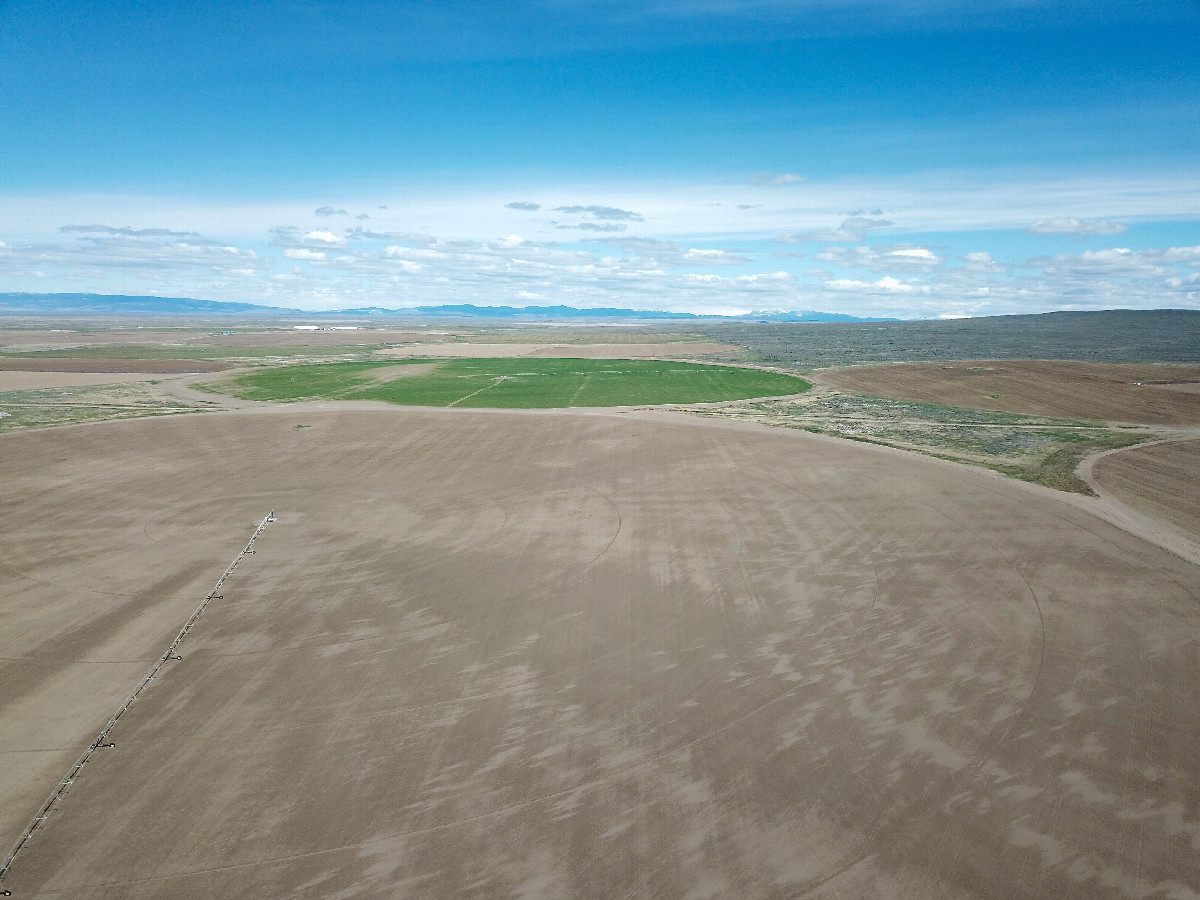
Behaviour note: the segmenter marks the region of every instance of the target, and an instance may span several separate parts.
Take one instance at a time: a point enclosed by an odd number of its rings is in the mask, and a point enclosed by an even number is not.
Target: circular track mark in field
[[[821,889],[854,895],[1117,896],[1124,879],[1200,881],[1181,823],[1194,821],[1200,691],[1195,685],[1194,568],[1056,500],[935,461],[798,434],[647,416],[388,411],[243,415],[93,428],[97,437],[125,433],[178,458],[199,497],[289,490],[279,514],[171,664],[122,720],[114,751],[97,758],[11,874],[14,890],[138,897],[162,893],[284,896],[318,892],[390,896],[415,883],[425,895],[516,894],[533,883],[560,895],[800,895]],[[177,473],[162,467],[137,483],[171,549],[185,530],[157,505],[177,488]],[[229,452],[197,466],[186,450],[201,432]],[[108,447],[97,439],[78,478],[104,480]],[[126,533],[117,521],[97,518],[93,556]],[[81,528],[103,499],[58,512]],[[254,439],[284,433],[296,422],[312,423],[291,442]],[[198,553],[227,539],[197,531]]]

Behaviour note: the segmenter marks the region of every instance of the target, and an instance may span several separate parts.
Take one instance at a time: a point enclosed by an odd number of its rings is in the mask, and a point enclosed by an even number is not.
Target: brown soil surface
[[[102,345],[128,343],[147,344],[179,343],[193,340],[201,335],[196,332],[186,329],[172,330],[159,330],[132,328],[78,331],[69,329],[22,329],[8,330],[0,328],[0,347],[16,349],[68,348],[84,345]]]
[[[278,513],[172,660],[135,703],[16,860],[4,884],[14,895],[86,898],[231,897],[1194,897],[1200,890],[1200,597],[1200,569],[1041,491],[935,460],[827,438],[666,414],[288,409],[85,426],[0,436],[0,755],[0,849],[10,846],[40,803],[154,662],[269,509]]]
[[[43,358],[0,358],[0,372],[59,372],[82,373],[128,373],[167,374],[198,373],[224,371],[233,367],[231,363],[213,360],[165,359],[134,359],[88,358],[44,359]]]
[[[67,387],[140,382],[157,379],[156,374],[112,373],[44,372],[8,371],[0,368],[0,392],[38,390]]]
[[[696,341],[684,341],[673,343],[555,344],[531,343],[425,343],[379,351],[378,355],[400,358],[416,356],[484,358],[515,357],[613,359],[644,358],[685,358],[732,352],[742,349],[733,345]]]
[[[1200,439],[1157,444],[1105,455],[1094,463],[1090,473],[1101,491],[1143,514],[1166,521],[1194,540],[1200,540]]]
[[[830,386],[887,397],[1028,414],[1155,425],[1200,425],[1200,393],[1177,389],[1181,385],[1200,381],[1200,366],[1122,365],[1051,361],[984,361],[921,363],[842,368],[819,373],[818,380]]]
[[[354,330],[320,331],[302,331],[296,330],[239,332],[232,335],[217,334],[200,336],[197,341],[205,346],[236,348],[280,347],[332,347],[403,342],[437,340],[449,336],[442,333],[418,330],[374,329],[361,328]]]
[[[450,336],[446,332],[420,329],[364,329],[329,331],[301,331],[289,327],[283,329],[239,330],[231,334],[199,331],[194,329],[160,330],[130,328],[92,331],[46,330],[0,330],[0,347],[23,348],[63,348],[120,344],[153,345],[188,345],[235,348],[282,347],[318,347],[434,340]]]
[[[709,355],[739,351],[743,349],[734,345],[709,342],[692,341],[686,342],[651,344],[568,344],[543,346],[527,355],[535,357],[614,359],[626,358],[659,357],[678,358]]]

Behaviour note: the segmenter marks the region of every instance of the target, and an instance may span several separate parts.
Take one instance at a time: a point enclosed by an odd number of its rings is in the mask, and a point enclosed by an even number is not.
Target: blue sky
[[[422,2],[62,3],[43,0],[0,0],[0,291],[141,293],[321,308],[449,303],[608,306],[729,313],[781,308],[924,317],[1096,308],[1200,308],[1200,6],[1198,0],[1057,2],[1053,0],[722,0],[527,0],[510,4]]]

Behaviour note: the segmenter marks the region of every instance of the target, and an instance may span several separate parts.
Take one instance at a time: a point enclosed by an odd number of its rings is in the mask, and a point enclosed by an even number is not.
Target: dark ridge
[[[1200,363],[1200,310],[1110,310],[1087,312],[1063,312],[936,321],[806,324],[781,324],[706,323],[701,331],[714,339],[747,347],[767,361],[792,366],[802,370],[855,363],[976,359],[1048,359],[1119,363],[1126,362]]]

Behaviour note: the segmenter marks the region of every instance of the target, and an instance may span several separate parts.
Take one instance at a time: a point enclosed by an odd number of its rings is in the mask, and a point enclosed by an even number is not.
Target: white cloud
[[[446,251],[428,247],[418,248],[413,248],[401,245],[394,245],[384,248],[383,257],[387,259],[398,259],[436,261],[446,258]]]
[[[806,232],[790,232],[775,238],[778,243],[792,244],[802,242],[847,243],[860,243],[865,239],[864,230],[887,227],[893,225],[892,221],[876,218],[868,218],[856,215],[843,219],[839,227],[822,229]]]
[[[1163,252],[1162,258],[1164,262],[1173,263],[1182,263],[1193,266],[1200,265],[1200,245],[1188,247],[1172,247]]]
[[[491,249],[504,250],[520,248],[527,243],[521,235],[509,235],[509,236],[492,240],[487,244]]]
[[[748,262],[748,257],[720,249],[704,249],[690,248],[679,259],[682,264],[721,265],[734,265]]]
[[[790,273],[783,271],[778,271],[773,273],[764,273],[740,276],[737,279],[738,282],[748,284],[774,282],[790,282],[795,279]]]
[[[1027,230],[1033,234],[1079,234],[1111,236],[1128,232],[1128,226],[1123,223],[1105,220],[1096,220],[1086,221],[1073,217],[1058,217],[1038,220],[1028,226]]]
[[[947,177],[807,183],[802,190],[761,191],[762,204],[751,217],[734,212],[749,190],[743,183],[537,186],[544,213],[582,196],[597,198],[596,209],[653,210],[653,226],[599,217],[587,207],[561,215],[564,223],[626,226],[637,233],[595,233],[599,241],[577,240],[581,231],[558,231],[535,211],[504,209],[514,196],[510,187],[425,190],[416,184],[397,196],[346,198],[347,209],[377,209],[369,231],[349,218],[335,228],[308,227],[319,198],[260,207],[122,197],[2,198],[0,214],[0,274],[8,290],[89,290],[242,300],[303,307],[397,306],[401,297],[423,303],[509,303],[519,290],[537,294],[548,303],[689,310],[817,309],[879,315],[991,314],[1065,308],[1199,306],[1200,248],[1181,238],[1165,250],[1095,239],[1087,252],[1041,256],[1007,268],[996,261],[999,247],[1012,260],[1021,241],[1035,249],[1040,238],[1018,233],[1069,208],[1086,223],[1200,215],[1200,179],[1090,179],[1068,182]],[[975,250],[945,261],[946,251],[916,235],[923,231],[955,232]],[[906,243],[866,247],[861,238],[892,220],[904,223]],[[790,259],[797,242],[826,239],[808,253],[824,270]],[[795,272],[754,272],[750,262],[759,259]],[[119,223],[60,231],[62,221]],[[1009,233],[994,246],[986,242],[989,228]],[[726,263],[742,265],[727,277],[710,274]],[[34,271],[46,273],[46,280],[33,284]],[[762,244],[780,234],[775,249]],[[161,220],[145,221],[148,208]],[[1163,218],[1177,234],[1187,231]]]
[[[320,243],[334,245],[344,245],[346,241],[344,237],[338,236],[327,230],[312,230],[305,234],[303,239],[308,242]]]
[[[865,239],[864,233],[842,229],[823,229],[804,233],[786,233],[776,238],[777,243],[792,244],[803,242],[846,243],[859,243]]]
[[[614,207],[598,205],[570,205],[555,207],[555,211],[569,214],[586,215],[599,219],[608,220],[644,221],[639,213],[629,210]]]
[[[845,247],[841,246],[827,247],[816,254],[816,259],[833,263],[843,267],[868,268],[875,271],[892,270],[892,269],[926,271],[941,266],[945,259],[926,248],[906,243],[879,247],[869,246]]]
[[[556,225],[555,227],[559,229],[567,229],[574,228],[585,231],[602,232],[625,232],[628,226],[623,223],[598,223],[586,221],[573,226],[569,225]]]
[[[886,255],[887,257],[918,261],[922,263],[939,264],[942,260],[926,248],[916,247],[911,248],[902,248],[890,251]]]
[[[788,172],[777,174],[766,172],[754,175],[753,182],[759,185],[780,185],[801,183],[807,181],[804,177],[798,174]]]
[[[872,283],[849,279],[836,279],[826,282],[827,286],[840,291],[855,291],[905,293],[929,292],[929,286],[914,282],[903,282],[891,276],[886,276]]]
[[[437,240],[433,235],[411,232],[382,232],[365,229],[359,226],[346,230],[346,235],[349,240],[362,241],[376,241],[401,242],[421,244],[434,244]]]
[[[1096,251],[1085,251],[1079,254],[1059,254],[1052,257],[1039,257],[1029,261],[1028,265],[1053,275],[1090,277],[1100,275],[1111,277],[1166,274],[1167,270],[1163,268],[1163,253],[1157,250],[1136,252],[1128,248],[1113,248]]]
[[[630,236],[596,239],[588,242],[614,247],[628,253],[636,266],[671,267],[725,265],[739,265],[749,262],[749,257],[742,253],[731,250],[691,248],[685,250],[675,242],[643,237]]]
[[[986,273],[1001,273],[1006,271],[1005,267],[996,262],[988,251],[978,251],[965,254],[963,258],[965,262],[964,269],[971,272]]]
[[[98,224],[86,225],[69,225],[60,226],[59,231],[65,233],[74,232],[88,234],[119,235],[130,237],[148,237],[155,238],[178,237],[186,237],[199,238],[199,234],[195,232],[180,232],[158,227],[135,229],[128,226],[116,227]]]
[[[310,261],[321,261],[325,260],[325,253],[321,251],[314,251],[302,248],[289,248],[284,250],[283,254],[287,259]]]
[[[889,220],[877,218],[869,218],[861,216],[851,216],[842,221],[840,228],[844,230],[858,230],[880,228],[891,226],[895,224]]]

